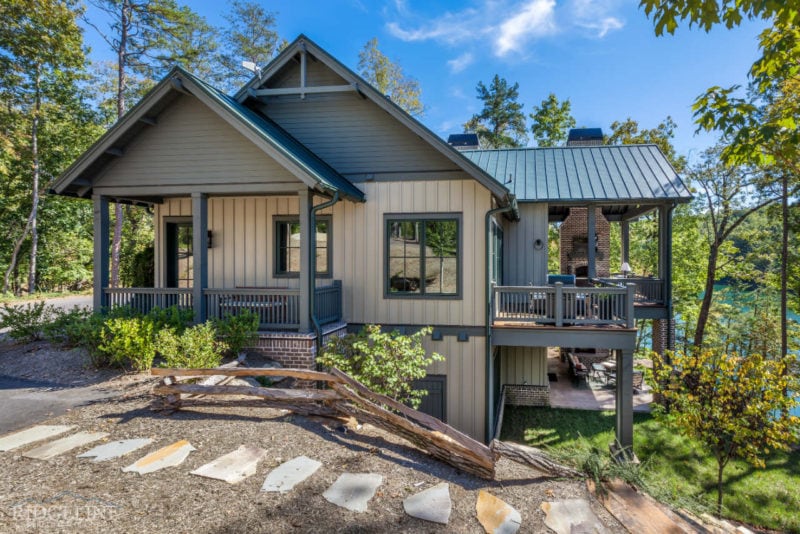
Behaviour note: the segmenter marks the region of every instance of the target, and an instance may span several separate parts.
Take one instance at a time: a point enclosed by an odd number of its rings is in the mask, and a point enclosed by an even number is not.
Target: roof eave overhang
[[[261,74],[254,77],[236,93],[235,98],[242,104],[249,98],[253,98],[252,91],[275,74],[298,53],[305,51],[320,59],[337,74],[357,87],[359,94],[369,99],[436,149],[465,172],[485,187],[504,205],[511,205],[510,190],[500,183],[426,127],[374,88],[369,83],[328,53],[306,36],[301,34],[265,67]]]

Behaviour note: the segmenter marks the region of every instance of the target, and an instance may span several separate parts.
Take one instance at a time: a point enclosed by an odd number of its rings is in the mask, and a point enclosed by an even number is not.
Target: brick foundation
[[[571,208],[568,216],[560,226],[560,268],[562,274],[575,274],[579,276],[586,276],[586,274],[575,273],[582,268],[586,268],[588,259],[586,249],[588,245],[587,230],[587,222],[588,208]],[[610,277],[610,266],[609,262],[610,250],[610,224],[603,215],[601,208],[595,208],[595,232],[597,237],[595,261],[596,277]]]
[[[539,406],[550,407],[549,396],[549,386],[507,384],[504,385],[505,391],[505,401],[507,405],[522,406]]]
[[[652,322],[652,343],[653,351],[663,356],[666,350],[674,350],[675,342],[675,323],[674,319],[654,319]]]

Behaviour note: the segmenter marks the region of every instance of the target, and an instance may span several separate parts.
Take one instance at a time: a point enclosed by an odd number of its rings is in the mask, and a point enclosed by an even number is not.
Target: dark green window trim
[[[291,271],[280,268],[286,265],[287,259],[286,255],[290,248],[295,248],[299,251],[299,247],[292,247],[281,241],[284,237],[282,227],[287,224],[299,224],[299,216],[285,215],[273,216],[274,241],[273,252],[273,276],[276,278],[299,278],[299,271]],[[332,222],[332,217],[329,215],[319,215],[316,217],[318,229],[322,225],[326,226],[327,236],[327,245],[326,243],[327,260],[324,265],[317,261],[317,278],[332,278],[332,245],[333,241]]]
[[[462,296],[463,272],[462,266],[463,260],[463,222],[461,213],[396,213],[398,214],[384,214],[384,298],[397,299],[460,300]],[[456,224],[456,247],[454,256],[428,255],[428,245],[426,237],[428,223],[450,221]],[[426,281],[429,277],[426,268],[428,262],[440,260],[440,266],[446,260],[454,260],[456,265],[456,282],[455,293],[437,293],[428,289]],[[419,248],[415,251],[410,251],[410,256],[406,252],[401,256],[394,255],[391,248],[393,224],[406,222],[411,223],[418,223],[420,231],[417,243],[411,245]],[[419,257],[419,274],[409,285],[409,277],[405,276],[399,277],[393,270],[392,260]],[[407,290],[399,289],[399,285],[411,289]]]

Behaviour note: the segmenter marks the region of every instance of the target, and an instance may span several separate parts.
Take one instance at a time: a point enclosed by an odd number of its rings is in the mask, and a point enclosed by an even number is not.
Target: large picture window
[[[300,268],[300,256],[301,248],[300,223],[298,217],[275,217],[275,276],[295,277],[299,276]],[[330,216],[318,216],[316,226],[316,275],[325,277],[331,275],[331,240],[332,236]]]
[[[460,293],[460,244],[460,217],[452,214],[392,216],[386,218],[386,296],[425,296],[437,298],[448,297],[458,297]]]

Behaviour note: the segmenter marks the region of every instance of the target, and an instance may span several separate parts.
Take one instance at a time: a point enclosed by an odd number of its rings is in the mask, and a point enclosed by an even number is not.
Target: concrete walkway
[[[615,411],[615,388],[590,379],[587,383],[582,382],[577,387],[569,375],[568,364],[561,361],[557,355],[557,351],[550,351],[548,359],[548,373],[556,373],[557,381],[550,383],[550,407],[604,411]],[[633,396],[634,412],[649,412],[653,398],[651,392],[647,390]]]

